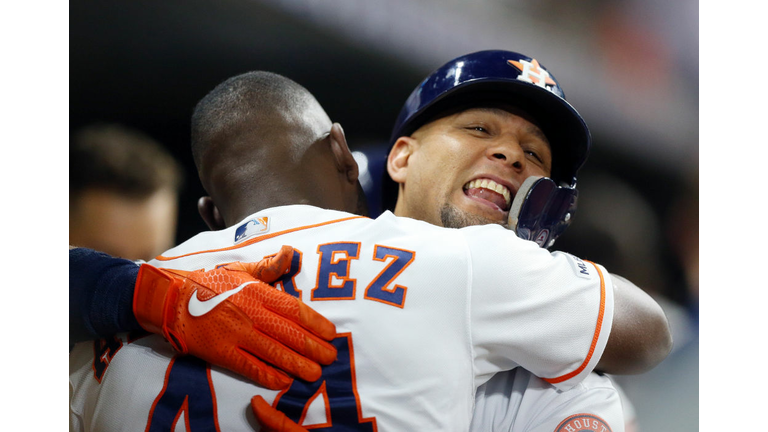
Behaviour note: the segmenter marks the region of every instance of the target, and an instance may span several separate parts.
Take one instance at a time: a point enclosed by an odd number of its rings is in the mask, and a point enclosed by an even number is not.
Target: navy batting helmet
[[[503,102],[521,109],[531,117],[549,140],[553,156],[552,178],[558,185],[575,187],[577,171],[585,161],[591,145],[591,137],[588,127],[577,111],[566,101],[564,93],[552,74],[534,59],[515,52],[500,50],[488,50],[468,54],[455,58],[439,68],[422,81],[410,95],[401,110],[394,127],[389,144],[391,148],[400,136],[409,136],[420,127],[438,118],[449,109],[481,105],[488,102]],[[397,185],[385,171],[382,190],[383,208],[393,210],[397,196]]]

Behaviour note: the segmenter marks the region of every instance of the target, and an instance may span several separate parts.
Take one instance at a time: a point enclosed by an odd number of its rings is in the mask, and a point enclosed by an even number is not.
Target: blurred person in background
[[[78,131],[70,143],[69,245],[93,248],[115,256],[133,260],[148,260],[172,246],[175,240],[178,206],[178,196],[183,180],[183,171],[178,162],[156,141],[137,131],[118,125],[93,125]]]

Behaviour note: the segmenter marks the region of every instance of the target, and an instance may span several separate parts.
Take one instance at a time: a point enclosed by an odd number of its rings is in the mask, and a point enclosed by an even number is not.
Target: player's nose
[[[526,165],[525,153],[518,140],[511,138],[506,138],[496,142],[489,146],[486,152],[486,156],[490,159],[507,167],[511,168],[517,172],[524,172]]]

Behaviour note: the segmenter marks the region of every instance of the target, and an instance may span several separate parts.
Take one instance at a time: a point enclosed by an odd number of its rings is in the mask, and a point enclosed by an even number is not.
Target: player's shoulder
[[[364,221],[370,221],[369,218],[341,211],[329,210],[307,205],[289,205],[265,209],[249,215],[233,225],[221,230],[201,232],[175,247],[170,249],[154,259],[154,263],[176,257],[180,257],[193,253],[241,246],[256,241],[265,236],[274,236],[303,229],[339,223],[346,223]]]
[[[383,225],[387,225],[406,231],[420,232],[429,235],[435,235],[442,232],[450,232],[451,230],[428,223],[424,221],[407,217],[394,215],[391,211],[387,210],[380,214],[375,220],[377,224]]]
[[[475,225],[456,229],[439,226],[420,220],[396,215],[389,211],[384,211],[376,220],[377,223],[384,225],[384,224],[420,235],[429,236],[446,236],[455,238],[492,239],[503,241],[511,239],[516,239],[524,242],[516,236],[515,233],[497,224]]]
[[[505,249],[520,250],[526,252],[537,251],[546,251],[546,249],[540,248],[535,242],[519,238],[515,232],[501,225],[495,224],[488,224],[484,225],[476,225],[464,227],[456,230],[459,234],[463,236],[471,247],[483,249],[487,249],[491,246],[495,247],[499,246]]]

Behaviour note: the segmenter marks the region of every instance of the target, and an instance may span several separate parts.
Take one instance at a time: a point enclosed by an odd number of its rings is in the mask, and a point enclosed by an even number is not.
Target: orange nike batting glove
[[[148,331],[163,335],[178,352],[194,355],[212,364],[228,369],[270,389],[278,390],[288,387],[292,378],[277,368],[307,381],[316,381],[321,375],[321,364],[329,364],[336,359],[336,348],[326,342],[335,338],[335,326],[300,300],[268,285],[278,279],[290,268],[293,248],[284,246],[276,256],[254,263],[233,263],[214,270],[191,272],[157,268],[144,263],[140,268],[134,291],[133,310],[140,325]]]
[[[251,407],[254,414],[261,427],[261,432],[309,432],[307,429],[294,422],[283,413],[269,405],[262,397],[257,395],[251,399]]]

